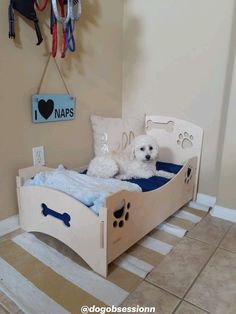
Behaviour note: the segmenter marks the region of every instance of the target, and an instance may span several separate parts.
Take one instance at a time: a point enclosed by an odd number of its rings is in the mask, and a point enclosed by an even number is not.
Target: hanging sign
[[[54,95],[38,94],[32,96],[32,121],[35,123],[41,123],[57,121],[73,120],[75,117],[75,97],[68,95],[69,94],[63,95]]]

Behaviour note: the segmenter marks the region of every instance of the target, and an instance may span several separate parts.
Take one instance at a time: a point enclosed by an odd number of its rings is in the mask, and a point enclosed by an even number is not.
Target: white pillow
[[[89,118],[91,119],[94,141],[94,148],[95,156],[99,156],[104,154],[109,153],[115,150],[125,149],[135,136],[146,133],[144,126],[145,122],[145,118],[141,119],[135,118],[129,118],[125,119],[117,118],[109,118],[93,115]]]

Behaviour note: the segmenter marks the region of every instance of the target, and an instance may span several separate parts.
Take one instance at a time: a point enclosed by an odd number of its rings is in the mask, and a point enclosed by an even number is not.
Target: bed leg
[[[93,270],[100,275],[104,277],[107,277],[108,269],[107,265],[105,262],[104,264],[100,264],[94,267]]]
[[[21,179],[18,175],[16,178],[16,184],[17,188],[16,189],[17,194],[17,198],[18,208],[20,212],[21,210],[21,204],[20,193],[20,189],[23,184],[23,182],[22,177]]]

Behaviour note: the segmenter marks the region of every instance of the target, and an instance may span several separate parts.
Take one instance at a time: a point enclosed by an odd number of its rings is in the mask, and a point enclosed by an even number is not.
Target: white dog
[[[163,176],[167,178],[172,178],[174,174],[164,171],[156,171],[156,164],[158,157],[159,148],[157,143],[155,139],[151,136],[147,135],[141,135],[136,137],[126,150],[109,154],[102,156],[95,157],[89,164],[87,174],[91,176],[106,178],[110,178],[114,177],[123,180],[127,180],[133,178],[145,178],[147,179],[153,176],[158,175]]]

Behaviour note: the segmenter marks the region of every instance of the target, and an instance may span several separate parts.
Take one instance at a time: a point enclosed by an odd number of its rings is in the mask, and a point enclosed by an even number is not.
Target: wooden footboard
[[[21,171],[21,176],[17,177],[17,190],[19,209],[20,224],[23,230],[30,232],[30,231],[41,232],[49,235],[59,240],[67,245],[83,258],[92,269],[103,276],[107,276],[107,223],[106,210],[102,210],[98,217],[93,211],[72,197],[62,192],[45,187],[37,186],[23,186],[24,178],[27,179],[26,171]]]

